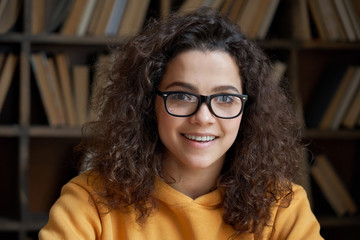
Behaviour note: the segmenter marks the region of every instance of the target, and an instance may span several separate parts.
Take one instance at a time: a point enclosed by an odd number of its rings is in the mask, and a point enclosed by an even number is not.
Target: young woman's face
[[[203,103],[199,109],[194,115],[186,117],[178,117],[170,115],[165,108],[163,99],[157,95],[155,105],[160,138],[167,150],[164,161],[167,161],[166,165],[185,170],[199,170],[212,168],[221,169],[227,151],[234,142],[238,132],[242,115],[232,119],[221,119],[214,116],[210,111],[206,103]],[[209,95],[221,93],[242,94],[242,87],[239,71],[234,59],[228,53],[220,51],[202,51],[192,50],[180,54],[170,61],[165,74],[158,88],[161,92],[174,91],[182,91],[189,92],[201,95]]]

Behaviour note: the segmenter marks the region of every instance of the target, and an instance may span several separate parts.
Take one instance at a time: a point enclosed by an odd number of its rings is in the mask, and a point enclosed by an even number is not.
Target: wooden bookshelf
[[[37,232],[46,223],[48,210],[57,197],[63,184],[77,174],[74,165],[76,161],[72,148],[81,140],[81,127],[50,127],[30,63],[31,54],[40,51],[50,54],[58,52],[68,53],[72,64],[93,64],[97,55],[108,51],[109,46],[122,45],[128,36],[64,36],[58,32],[31,34],[32,4],[33,0],[21,0],[21,6],[19,18],[11,31],[0,35],[0,52],[13,52],[19,57],[17,72],[14,76],[0,116],[0,150],[1,154],[0,181],[7,197],[0,200],[0,239],[37,239]],[[283,85],[290,94],[295,106],[299,111],[299,118],[303,119],[305,107],[310,103],[311,95],[324,69],[332,60],[340,60],[346,63],[360,65],[360,41],[331,41],[327,39],[320,39],[313,18],[308,10],[309,19],[312,35],[312,39],[300,39],[293,32],[293,26],[301,24],[289,11],[292,6],[297,12],[300,0],[280,0],[266,38],[256,40],[273,61],[279,60],[287,64],[287,69]],[[360,125],[353,129],[340,128],[336,130],[305,129],[305,141],[312,153],[322,152],[328,155],[360,209],[360,195],[357,187],[360,183]],[[354,239],[360,232],[360,210],[353,216],[337,217],[322,195],[320,189],[309,175],[311,182],[310,188],[314,210],[322,226],[322,235],[327,239]],[[169,5],[171,0],[151,0],[147,16],[160,16],[161,12],[165,15],[171,10],[162,8]],[[171,11],[175,11],[180,8],[183,0],[172,1]],[[50,4],[58,1],[52,0],[45,0]]]

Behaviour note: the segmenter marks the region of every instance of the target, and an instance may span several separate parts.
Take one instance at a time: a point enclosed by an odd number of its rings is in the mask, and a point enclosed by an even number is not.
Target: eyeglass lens
[[[172,93],[167,95],[166,101],[166,105],[167,109],[171,114],[179,116],[188,116],[194,114],[197,110],[199,106],[200,97],[196,95],[193,95],[189,93]],[[223,95],[218,95],[211,97],[210,104],[209,108],[216,116],[225,118],[229,118],[237,116],[241,112],[243,104],[241,97],[235,95],[225,94]]]

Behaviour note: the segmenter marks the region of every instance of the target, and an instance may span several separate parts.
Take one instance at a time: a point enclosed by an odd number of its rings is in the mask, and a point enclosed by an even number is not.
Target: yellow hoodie
[[[39,240],[76,239],[90,240],[94,239],[111,240],[120,240],[125,239],[134,240],[216,240],[229,239],[235,232],[233,228],[222,221],[222,208],[217,207],[223,198],[219,189],[195,199],[191,198],[177,191],[165,183],[156,179],[154,197],[159,201],[159,208],[152,213],[143,226],[137,225],[134,212],[126,212],[115,210],[105,214],[102,206],[95,203],[92,187],[88,183],[88,175],[82,174],[72,180],[63,187],[61,196],[53,206],[50,212],[49,221],[39,234]],[[235,239],[247,240],[254,239],[283,239],[290,240],[313,239],[311,240],[324,239],[319,235],[320,227],[310,208],[304,188],[294,184],[294,189],[295,196],[288,208],[274,207],[272,211],[271,223],[275,228],[267,227],[260,238],[255,238],[253,234],[244,234]]]

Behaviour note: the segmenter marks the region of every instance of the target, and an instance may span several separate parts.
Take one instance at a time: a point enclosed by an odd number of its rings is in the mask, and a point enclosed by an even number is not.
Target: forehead
[[[241,81],[239,69],[234,58],[226,52],[222,51],[209,51],[191,50],[179,54],[169,62],[164,76],[159,86],[164,90],[170,86],[174,85],[174,82],[186,83],[187,85],[191,85],[200,91],[210,91],[214,88],[217,88],[223,85],[230,85],[236,87],[241,93]]]

